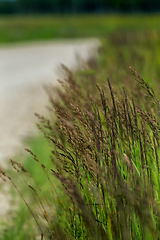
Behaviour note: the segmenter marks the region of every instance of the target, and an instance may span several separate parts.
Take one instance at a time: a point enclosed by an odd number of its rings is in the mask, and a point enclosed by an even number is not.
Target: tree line
[[[92,13],[117,11],[124,12],[129,12],[144,11],[148,12],[153,11],[159,11],[160,9],[160,0],[104,0],[14,0],[10,1],[0,0],[0,13],[8,14],[23,13]]]

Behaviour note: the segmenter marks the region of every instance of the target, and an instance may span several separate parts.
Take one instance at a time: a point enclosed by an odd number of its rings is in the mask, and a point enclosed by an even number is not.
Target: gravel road
[[[52,83],[56,85],[59,72],[59,67],[63,62],[67,67],[72,68],[76,67],[77,55],[84,60],[88,57],[91,50],[98,46],[98,40],[79,40],[70,42],[69,41],[61,42],[35,43],[26,45],[24,44],[12,46],[0,47],[0,166],[4,164],[7,158],[11,157],[19,147],[25,137],[36,131],[35,123],[37,120],[33,113],[37,112],[43,115],[47,102],[47,96],[43,88],[43,84]]]
[[[54,83],[56,86],[59,73],[59,67],[62,63],[71,68],[75,68],[77,65],[77,55],[82,60],[86,60],[92,51],[96,49],[99,45],[99,41],[95,39],[91,39],[87,40],[68,41],[56,42],[34,43],[5,46],[0,46],[0,167],[6,168],[9,159],[17,153],[23,148],[23,140],[27,137],[32,136],[38,131],[34,123],[38,121],[34,114],[36,112],[41,114],[45,113],[48,98],[43,88],[43,84]],[[9,208],[9,196],[0,193],[0,216],[5,215]]]

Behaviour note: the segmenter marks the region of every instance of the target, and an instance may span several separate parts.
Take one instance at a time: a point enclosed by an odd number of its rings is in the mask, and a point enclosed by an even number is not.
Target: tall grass
[[[154,92],[152,88],[133,67],[128,71],[122,70],[128,62],[135,66],[141,58],[141,53],[135,52],[136,46],[151,44],[153,39],[139,38],[137,34],[130,38],[130,33],[124,33],[114,35],[106,42],[107,48],[103,49],[101,59],[91,59],[85,66],[85,70],[73,73],[63,66],[67,79],[62,83],[62,88],[57,90],[60,99],[55,100],[52,87],[47,88],[50,99],[50,109],[51,115],[56,113],[57,117],[56,126],[52,118],[47,119],[37,114],[39,121],[39,127],[48,141],[51,156],[52,166],[47,168],[45,158],[42,163],[32,150],[26,149],[45,174],[50,187],[49,191],[44,193],[26,168],[16,161],[11,161],[12,165],[22,177],[32,194],[31,198],[26,200],[21,192],[19,192],[38,227],[42,239],[139,239],[159,239],[160,235],[159,225],[160,211],[159,203],[160,199],[159,192],[159,174],[160,170],[159,161],[159,133],[160,129],[159,114],[159,101],[156,96],[157,90]],[[1,170],[1,177],[10,181],[18,191],[17,183]],[[106,51],[115,53],[110,58],[106,58]],[[113,80],[107,77],[107,73],[111,73]],[[109,44],[118,48],[108,48]],[[154,80],[150,85],[157,84]],[[146,68],[142,66],[143,74]],[[155,69],[154,74],[160,74]],[[127,49],[131,50],[127,56]],[[149,60],[143,59],[143,63]],[[115,59],[118,63],[111,61]],[[119,63],[119,68],[115,69]]]

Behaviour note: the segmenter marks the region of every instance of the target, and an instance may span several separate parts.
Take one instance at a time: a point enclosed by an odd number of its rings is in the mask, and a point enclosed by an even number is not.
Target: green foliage
[[[0,43],[9,43],[26,41],[41,40],[66,39],[88,37],[93,37],[106,38],[112,33],[118,32],[119,36],[117,36],[118,40],[114,40],[115,43],[120,40],[120,33],[123,32],[124,33],[123,38],[125,38],[125,32],[129,32],[135,41],[136,41],[134,34],[136,34],[137,42],[142,36],[141,31],[146,30],[145,34],[148,39],[150,33],[154,39],[158,37],[159,29],[160,18],[158,14],[152,15],[120,15],[115,15],[73,15],[75,16],[63,15],[56,16],[48,15],[44,16],[40,15],[32,16],[14,16],[0,17]],[[138,44],[139,55],[140,57],[141,50]],[[125,49],[124,54],[129,54]],[[149,47],[145,54],[149,53]],[[153,43],[149,43],[153,47]],[[146,60],[150,58],[148,55]],[[131,42],[128,41],[131,46]],[[123,51],[121,50],[121,51],[123,55]],[[124,49],[124,43],[123,46]]]

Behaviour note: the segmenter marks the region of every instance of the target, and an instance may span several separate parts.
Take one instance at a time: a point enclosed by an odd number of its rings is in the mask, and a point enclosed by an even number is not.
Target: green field
[[[104,239],[117,240],[156,240],[160,238],[160,190],[159,176],[160,172],[159,161],[160,153],[159,149],[160,131],[159,105],[160,87],[160,32],[159,27],[160,19],[159,15],[115,15],[101,16],[96,15],[72,16],[1,17],[0,22],[0,43],[8,43],[35,40],[90,37],[99,37],[102,41],[102,46],[99,50],[99,55],[96,59],[92,59],[85,65],[85,69],[74,73],[66,72],[67,83],[64,91],[59,90],[60,100],[49,103],[56,108],[52,113],[58,115],[57,119],[41,120],[41,128],[47,138],[41,134],[30,143],[30,148],[32,152],[25,161],[21,161],[21,155],[14,159],[24,164],[25,172],[22,166],[15,163],[20,172],[14,172],[9,168],[9,175],[29,204],[32,215],[28,210],[21,197],[22,203],[16,213],[12,213],[8,221],[4,223],[3,231],[0,231],[0,239],[9,240],[36,239],[38,231],[39,238],[47,239],[98,240]],[[41,192],[31,178],[30,174],[41,189]],[[25,178],[24,184],[19,180]],[[139,74],[132,69],[136,68]],[[34,217],[38,222],[37,226]],[[16,193],[12,193],[14,198]]]
[[[133,31],[140,32],[142,29],[147,31],[153,29],[159,31],[160,18],[159,14],[155,15],[116,15],[94,15],[60,16],[45,15],[29,16],[10,16],[6,17],[2,16],[0,18],[0,43],[8,43],[25,41],[36,40],[47,40],[69,38],[96,37],[104,37],[111,33],[119,30],[128,31]]]

